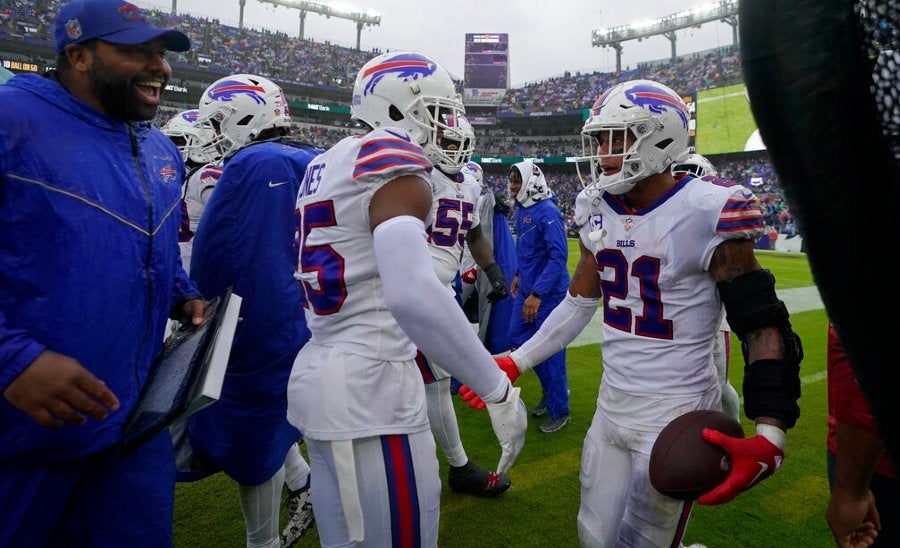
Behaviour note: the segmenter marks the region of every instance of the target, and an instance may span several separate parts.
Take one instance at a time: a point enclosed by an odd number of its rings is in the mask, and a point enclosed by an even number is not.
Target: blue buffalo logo
[[[196,110],[190,110],[182,112],[180,115],[183,120],[189,123],[193,124],[197,122],[199,114],[199,111],[195,109]]]
[[[133,4],[125,3],[116,9],[120,15],[125,21],[138,22],[146,22],[146,19],[141,9]]]
[[[264,97],[265,91],[262,86],[252,85],[237,81],[225,80],[208,92],[208,97],[213,100],[225,102],[229,102],[239,95],[246,95],[251,98],[258,104],[267,104]]]
[[[172,168],[167,166],[159,170],[159,173],[164,182],[170,183],[175,181],[176,175],[177,172]]]
[[[686,107],[681,99],[672,95],[659,87],[648,84],[639,84],[629,89],[625,90],[625,94],[628,99],[635,104],[655,114],[660,114],[668,110],[672,109],[678,114],[682,121],[686,129],[688,125],[688,112]]]
[[[602,93],[595,101],[591,108],[591,117],[599,115],[600,110],[605,104],[607,99],[612,95],[611,92],[613,88],[610,88]]]
[[[429,76],[436,71],[436,64],[424,56],[417,54],[403,54],[388,59],[365,70],[362,78],[370,78],[363,91],[364,96],[374,92],[374,89],[385,76],[392,74],[398,78],[415,80]]]

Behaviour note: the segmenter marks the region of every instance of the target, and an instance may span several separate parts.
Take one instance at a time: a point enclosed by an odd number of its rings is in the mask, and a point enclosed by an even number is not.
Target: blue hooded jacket
[[[31,74],[16,76],[0,87],[0,369],[0,393],[46,349],[75,358],[110,388],[122,405],[105,420],[51,429],[43,427],[0,397],[0,466],[68,459],[95,452],[116,443],[163,340],[170,307],[186,297],[199,295],[181,267],[177,239],[180,216],[180,192],[184,169],[180,154],[170,140],[148,123],[128,123],[103,114],[68,93],[55,79]]]
[[[248,146],[226,160],[222,175],[212,193],[197,230],[191,261],[191,276],[205,295],[211,297],[221,294],[229,285],[242,297],[241,320],[236,331],[219,401],[190,417],[189,429],[192,449],[213,462],[242,485],[257,485],[269,479],[283,465],[287,451],[301,436],[287,420],[287,387],[295,356],[310,337],[304,315],[305,295],[294,275],[298,254],[294,241],[300,219],[295,214],[296,197],[310,161],[323,151],[306,145],[277,142],[260,142]]]

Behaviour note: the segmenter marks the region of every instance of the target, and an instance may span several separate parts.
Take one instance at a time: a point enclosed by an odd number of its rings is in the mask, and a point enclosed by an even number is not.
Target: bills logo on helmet
[[[239,81],[227,80],[222,82],[208,92],[209,98],[216,101],[229,102],[238,95],[246,95],[253,99],[258,104],[267,104],[264,97],[265,91],[262,86],[245,84]]]
[[[601,94],[595,101],[591,108],[591,117],[598,115],[605,102],[607,98],[611,96],[614,88],[610,88]]]
[[[368,69],[362,74],[362,78],[371,78],[363,90],[363,96],[373,92],[378,83],[387,75],[392,74],[398,78],[415,80],[429,76],[436,71],[437,65],[427,58],[418,54],[403,54],[387,59],[383,62]]]
[[[138,22],[142,22],[146,20],[140,8],[132,4],[124,3],[123,5],[118,7],[117,10],[123,19],[127,21]]]
[[[189,123],[193,124],[197,122],[199,111],[195,109],[196,110],[190,110],[182,112],[180,115],[183,120]]]
[[[677,112],[683,123],[686,129],[688,125],[688,114],[687,107],[680,98],[672,96],[667,92],[660,88],[649,84],[639,84],[625,91],[625,96],[635,104],[650,111],[651,113],[660,114],[665,110],[673,109]]]

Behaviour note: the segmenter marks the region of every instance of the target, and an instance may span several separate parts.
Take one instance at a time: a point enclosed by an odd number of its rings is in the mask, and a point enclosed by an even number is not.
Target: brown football
[[[701,434],[703,429],[708,428],[716,430],[733,437],[744,438],[743,431],[740,423],[721,412],[712,410],[697,410],[682,415],[673,420],[661,431],[652,447],[649,464],[649,478],[654,488],[661,493],[670,497],[682,500],[693,500],[713,489],[725,480],[731,469],[731,461],[728,455],[723,449],[704,440]]]

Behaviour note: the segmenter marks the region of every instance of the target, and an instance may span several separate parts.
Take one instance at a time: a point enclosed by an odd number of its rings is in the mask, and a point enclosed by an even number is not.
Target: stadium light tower
[[[359,9],[335,3],[329,5],[315,0],[257,0],[262,3],[270,3],[300,10],[300,21],[299,34],[300,40],[304,39],[304,32],[306,13],[311,12],[321,14],[328,18],[333,17],[351,20],[356,23],[357,33],[356,49],[360,50],[361,32],[364,26],[380,25],[381,15],[370,10],[363,11]],[[242,5],[247,0],[240,0]]]
[[[595,30],[591,32],[592,47],[612,47],[616,52],[616,71],[621,71],[622,42],[635,39],[639,41],[652,36],[661,35],[670,40],[671,44],[671,58],[674,63],[677,59],[676,44],[677,37],[674,31],[694,27],[699,28],[702,24],[715,21],[724,22],[732,26],[734,46],[738,44],[737,26],[738,0],[719,0],[721,1],[703,4],[687,10],[655,19],[642,20],[627,24]]]

